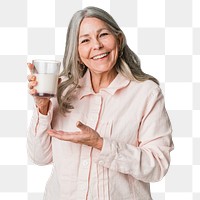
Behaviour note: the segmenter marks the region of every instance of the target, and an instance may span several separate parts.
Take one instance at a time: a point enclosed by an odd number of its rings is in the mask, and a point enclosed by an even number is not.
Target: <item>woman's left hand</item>
[[[79,121],[78,121],[76,125],[80,130],[80,131],[75,132],[71,132],[57,131],[52,129],[47,132],[50,136],[54,137],[61,140],[68,141],[75,143],[77,143],[87,145],[95,148],[101,150],[103,145],[103,140],[97,132],[88,126],[85,125]]]

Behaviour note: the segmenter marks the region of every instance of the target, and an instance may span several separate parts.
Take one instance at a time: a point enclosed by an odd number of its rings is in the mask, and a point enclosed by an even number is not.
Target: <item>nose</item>
[[[102,42],[97,39],[94,39],[93,44],[93,48],[94,50],[98,50],[103,47],[103,44],[101,43]]]

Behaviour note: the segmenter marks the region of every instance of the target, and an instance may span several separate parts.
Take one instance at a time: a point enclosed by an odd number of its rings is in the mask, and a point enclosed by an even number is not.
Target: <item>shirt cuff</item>
[[[33,115],[36,121],[38,121],[38,118],[40,122],[42,122],[41,124],[45,125],[46,124],[50,124],[48,123],[52,120],[53,110],[53,106],[51,101],[50,100],[49,109],[47,115],[44,115],[40,113],[38,108],[37,108],[35,104],[34,106],[34,110],[33,108],[34,115]]]
[[[111,166],[112,162],[116,156],[117,142],[109,139],[107,138],[103,138],[103,143],[102,150],[100,151],[98,156],[97,157],[96,161],[98,164],[108,168]]]

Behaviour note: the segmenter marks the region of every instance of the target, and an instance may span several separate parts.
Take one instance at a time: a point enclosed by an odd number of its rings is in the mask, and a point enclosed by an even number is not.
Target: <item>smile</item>
[[[95,60],[100,59],[107,56],[109,53],[109,52],[105,53],[92,57],[94,58],[91,58]]]

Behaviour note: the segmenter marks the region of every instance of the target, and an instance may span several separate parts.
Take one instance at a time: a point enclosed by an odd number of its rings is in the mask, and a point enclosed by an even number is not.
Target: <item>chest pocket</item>
[[[138,122],[127,121],[126,122],[118,120],[116,121],[109,121],[100,123],[97,130],[101,137],[110,138],[110,139],[115,140],[119,142],[122,142],[134,145],[138,144],[137,143],[138,128],[139,128]]]
[[[77,122],[80,121],[83,123],[85,123],[86,119],[85,115],[82,113],[80,113],[72,111],[71,113],[66,113],[65,115],[59,114],[61,113],[56,113],[52,124],[53,124],[53,128],[59,130],[65,131],[68,132],[72,132],[79,131],[81,130],[77,128],[76,125]]]

